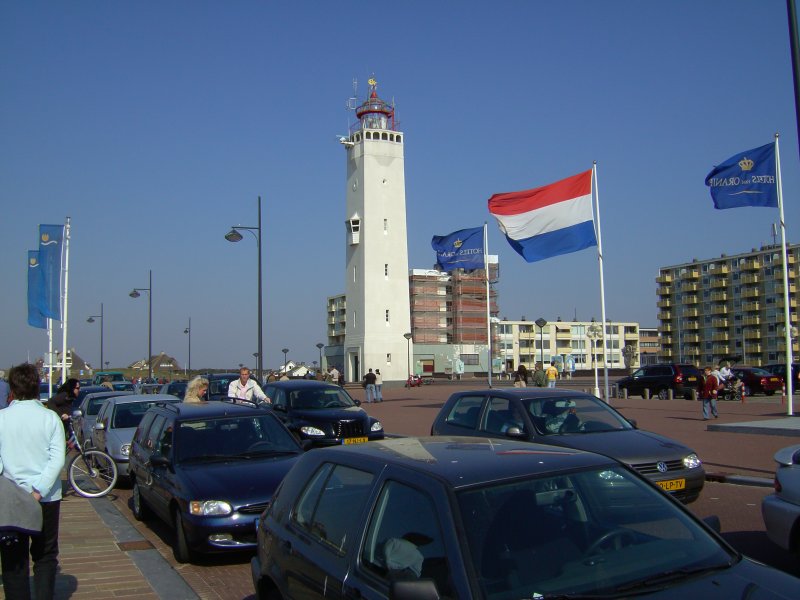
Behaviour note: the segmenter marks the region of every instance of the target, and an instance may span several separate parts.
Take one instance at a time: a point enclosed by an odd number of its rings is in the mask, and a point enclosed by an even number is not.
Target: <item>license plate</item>
[[[368,441],[368,437],[356,437],[352,438],[346,438],[343,440],[343,444],[346,445],[365,443]]]
[[[681,490],[685,489],[685,479],[676,479],[672,480],[668,480],[660,481],[656,482],[658,486],[667,491],[672,491]]]
[[[697,380],[696,377],[687,377],[687,381],[693,382]]]
[[[769,380],[776,383],[780,381],[781,380],[777,377],[771,377]]]

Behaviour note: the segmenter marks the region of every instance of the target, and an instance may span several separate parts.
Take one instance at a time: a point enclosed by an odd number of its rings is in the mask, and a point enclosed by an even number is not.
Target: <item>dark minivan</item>
[[[638,395],[645,397],[645,389],[649,390],[650,397],[657,397],[661,399],[668,399],[668,390],[672,390],[674,397],[682,397],[686,399],[692,399],[692,390],[696,390],[698,394],[702,388],[703,382],[703,374],[699,368],[689,364],[662,363],[643,366],[635,371],[629,376],[618,380],[616,384],[619,392],[626,390],[629,396]]]

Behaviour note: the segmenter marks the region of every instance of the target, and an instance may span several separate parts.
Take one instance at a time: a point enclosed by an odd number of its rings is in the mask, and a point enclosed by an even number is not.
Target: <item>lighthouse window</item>
[[[366,132],[365,135],[366,139],[371,139],[371,132]]]
[[[388,135],[385,131],[383,134],[382,132],[382,139],[388,141]]]
[[[388,278],[388,274],[389,266],[387,262],[384,266],[384,274],[386,278]]]
[[[387,324],[390,322],[390,311],[391,310],[387,309],[385,311],[385,320]]]
[[[383,222],[383,230],[384,234],[387,234],[388,232],[388,219],[384,219]]]
[[[356,134],[355,138],[357,143],[358,142],[360,141],[360,134]]]
[[[389,139],[390,137],[390,141],[394,142],[395,141],[395,137],[394,134],[390,134]]]
[[[402,136],[398,135],[397,134],[396,139],[397,143],[401,143],[402,141]]]

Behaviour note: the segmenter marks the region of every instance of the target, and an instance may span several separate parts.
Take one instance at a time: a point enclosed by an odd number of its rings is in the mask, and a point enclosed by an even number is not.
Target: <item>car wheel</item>
[[[182,517],[179,510],[175,509],[174,516],[175,534],[176,536],[174,548],[174,555],[176,560],[180,563],[190,563],[196,560],[197,554],[189,546],[184,527]]]
[[[767,396],[771,396],[775,394],[775,391],[773,390],[769,390],[771,391],[766,391],[763,393]]]
[[[152,512],[142,497],[139,483],[134,480],[132,494],[133,516],[139,521],[145,521],[152,517]]]
[[[665,388],[661,388],[663,389],[659,389],[657,395],[660,400],[666,400],[668,397],[668,390]]]

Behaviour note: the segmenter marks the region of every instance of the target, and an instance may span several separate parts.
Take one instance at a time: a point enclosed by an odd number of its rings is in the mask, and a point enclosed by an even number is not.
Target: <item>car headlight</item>
[[[702,463],[698,456],[694,453],[692,453],[684,457],[682,462],[685,467],[690,469],[700,467]]]
[[[380,421],[375,421],[372,425],[370,429],[373,432],[375,432],[383,430],[383,429],[382,425]]]
[[[217,500],[207,500],[205,501],[190,501],[189,506],[189,511],[191,515],[206,516],[222,516],[232,514],[232,508],[229,502]]]
[[[131,444],[123,444],[120,448],[120,453],[124,456],[129,456]]]
[[[299,428],[303,434],[311,436],[324,436],[325,434],[323,431],[316,427],[310,426],[303,426]]]

